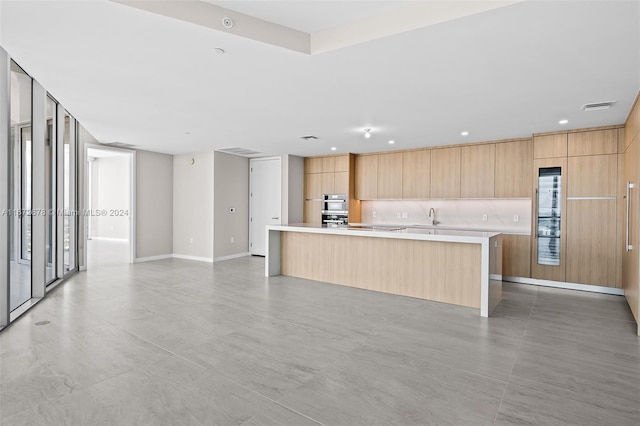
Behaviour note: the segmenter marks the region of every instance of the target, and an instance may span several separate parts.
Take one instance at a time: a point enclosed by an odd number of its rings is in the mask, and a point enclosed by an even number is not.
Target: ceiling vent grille
[[[299,137],[304,140],[309,141],[318,140],[319,138],[313,135],[307,135]]]
[[[607,101],[605,102],[601,102],[586,104],[581,107],[581,110],[587,111],[591,111],[607,109],[611,108],[616,102],[617,101]]]
[[[235,147],[233,148],[227,148],[219,149],[216,151],[240,156],[249,157],[253,157],[263,155],[259,152],[244,148]]]

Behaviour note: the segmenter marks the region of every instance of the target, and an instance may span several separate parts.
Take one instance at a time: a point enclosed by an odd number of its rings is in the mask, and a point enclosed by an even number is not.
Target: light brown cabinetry
[[[461,198],[494,198],[495,186],[494,182],[495,176],[495,144],[483,144],[481,145],[466,146],[461,148],[461,163],[460,192]]]
[[[431,198],[460,198],[460,179],[461,151],[461,147],[431,149]]]
[[[617,257],[615,231],[616,233],[616,199],[568,199],[567,204],[567,234],[566,277],[567,282],[613,287],[616,287],[616,273]]]
[[[409,151],[403,152],[402,169],[402,199],[426,199],[430,198],[430,178],[431,156],[431,151],[427,149],[422,150]]]
[[[321,225],[322,220],[321,213],[322,205],[322,201],[316,200],[304,200],[304,209],[303,213],[304,217],[304,223],[307,223],[315,225]]]
[[[530,183],[530,179],[532,172],[532,139],[500,143],[496,143],[495,164],[495,198],[527,198],[531,197],[532,191]]]
[[[533,149],[534,159],[553,158],[567,157],[567,140],[568,136],[565,132],[560,134],[544,135],[538,136],[537,134],[533,139]]]
[[[306,173],[304,178],[305,182],[305,186],[304,193],[305,200],[320,200],[322,195],[322,177],[320,173]]]
[[[617,154],[603,155],[572,157],[568,157],[568,171],[567,175],[568,187],[567,197],[587,197],[610,196],[616,196],[617,172]]]
[[[349,172],[350,170],[350,161],[351,155],[347,154],[348,155],[342,155],[334,157],[335,159],[334,168],[336,173],[339,172]]]
[[[356,198],[362,200],[374,200],[378,198],[377,187],[378,163],[378,155],[360,155],[356,157],[355,167],[356,169]]]
[[[402,199],[402,165],[402,153],[398,153],[378,154],[378,161],[377,184],[377,199]]]
[[[527,235],[511,235],[503,234],[502,237],[503,246],[502,251],[503,256],[502,269],[503,276],[513,277],[530,278],[530,261],[531,237]]]
[[[608,129],[602,130],[571,133],[568,136],[568,156],[600,155],[605,154],[616,154],[618,150],[618,129]]]
[[[334,176],[334,192],[337,194],[350,194],[349,181],[349,172],[347,171],[345,172],[336,172]]]

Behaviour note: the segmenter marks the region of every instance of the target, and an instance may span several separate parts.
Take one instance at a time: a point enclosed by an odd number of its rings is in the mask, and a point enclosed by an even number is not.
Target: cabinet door
[[[531,254],[531,278],[558,281],[565,281],[566,261],[566,223],[566,198],[567,180],[566,176],[567,158],[555,158],[551,159],[534,160],[534,193],[532,218],[533,222],[533,236]]]
[[[530,198],[532,193],[530,182],[530,177],[532,173],[532,140],[519,141],[500,143],[496,143],[495,184],[495,198]]]
[[[320,173],[322,170],[322,157],[305,157],[304,163],[305,173]]]
[[[307,173],[304,178],[305,180],[305,194],[304,196],[305,200],[320,200],[322,196],[322,177],[320,173]]]
[[[335,188],[335,174],[332,172],[325,173],[321,173],[319,174],[321,181],[321,194],[332,194],[336,193]]]
[[[304,223],[307,223],[315,225],[321,225],[322,220],[321,213],[322,206],[322,202],[313,200],[313,201],[306,200],[304,203]]]
[[[349,195],[349,172],[335,172],[335,194],[345,194]]]
[[[335,156],[329,156],[325,157],[321,157],[321,166],[320,172],[325,173],[333,173],[335,170]]]
[[[568,156],[598,155],[611,154],[616,154],[618,151],[618,137],[619,129],[610,129],[594,131],[571,133],[568,136]]]
[[[374,200],[378,198],[377,189],[378,157],[377,155],[360,155],[356,157],[356,198],[364,200]]]
[[[614,287],[616,286],[616,267],[617,263],[616,236],[616,200],[612,199],[584,200],[567,200],[567,248],[566,281],[575,283]]]
[[[336,156],[335,159],[335,172],[349,172],[350,170],[349,165],[350,161],[349,154],[345,155]]]
[[[512,235],[502,234],[503,247],[502,252],[503,256],[502,271],[503,276],[529,278],[530,276],[530,261],[531,237],[527,235]]]
[[[533,143],[534,159],[549,158],[559,158],[567,156],[567,134],[565,133],[559,134],[538,136],[534,136]]]
[[[460,170],[461,150],[458,146],[451,148],[435,149],[431,150],[431,198],[460,198]]]
[[[403,153],[403,158],[402,171],[403,175],[402,182],[402,199],[426,199],[430,198],[430,186],[431,150],[417,150],[415,151],[408,151]]]
[[[494,178],[495,180],[495,144],[484,144],[482,145],[466,146],[461,148],[461,187],[460,194],[461,198],[493,198],[495,191]]]
[[[377,191],[377,195],[378,199],[402,199],[402,153],[390,153],[388,154],[382,154],[378,155]]]
[[[616,196],[617,168],[618,165],[617,154],[609,155],[568,157],[568,197],[609,196]]]

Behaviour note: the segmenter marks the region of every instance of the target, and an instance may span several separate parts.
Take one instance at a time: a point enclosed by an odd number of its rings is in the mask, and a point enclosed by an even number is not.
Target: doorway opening
[[[135,151],[91,145],[86,147],[86,180],[85,217],[87,268],[102,266],[133,263],[134,259],[135,233],[134,213],[133,209],[134,201]]]

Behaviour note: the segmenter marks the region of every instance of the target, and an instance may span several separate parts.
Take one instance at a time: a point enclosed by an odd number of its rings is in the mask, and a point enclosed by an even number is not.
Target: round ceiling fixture
[[[465,131],[461,132],[461,135],[464,136],[468,136],[469,134],[469,132],[468,131]]]
[[[568,120],[566,119],[561,119],[563,120],[559,120],[559,124],[563,125],[568,123]]]
[[[337,150],[337,148],[335,147],[331,147],[332,152],[333,151]]]
[[[221,55],[225,53],[225,50],[222,48],[217,47],[215,48],[214,49],[214,50],[216,53]]]
[[[368,139],[369,138],[371,137],[371,133],[372,129],[371,128],[367,128],[365,129],[364,130],[364,137]]]
[[[395,144],[395,141],[394,140],[390,140],[389,139],[388,144]]]
[[[224,17],[222,20],[222,23],[225,28],[230,29],[234,26],[234,23],[232,19],[228,17]]]

